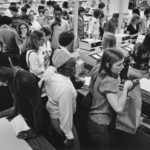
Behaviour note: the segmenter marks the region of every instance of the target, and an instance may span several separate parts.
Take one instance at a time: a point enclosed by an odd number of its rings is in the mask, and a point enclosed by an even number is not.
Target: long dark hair
[[[150,33],[147,33],[142,43],[139,43],[135,44],[135,45],[132,52],[131,51],[131,56],[135,59],[136,63],[138,60],[138,62],[142,62],[142,60],[148,61],[146,60],[150,59]]]
[[[21,30],[21,26],[24,25],[26,26],[27,30],[27,35],[29,38],[30,32],[30,30],[28,24],[26,22],[22,22],[18,25],[18,31],[17,29],[18,33],[18,34],[21,38],[21,33],[22,35]]]
[[[100,67],[99,72],[100,78],[104,79],[106,76],[112,76],[112,74],[111,69],[113,64],[123,59],[124,57],[123,53],[117,49],[115,48],[109,48],[105,51],[104,52],[102,58]]]
[[[31,34],[28,41],[27,48],[28,50],[32,50],[30,49],[37,51],[39,50],[38,43],[37,45],[38,41],[39,40],[44,36],[44,32],[40,30],[34,30]]]

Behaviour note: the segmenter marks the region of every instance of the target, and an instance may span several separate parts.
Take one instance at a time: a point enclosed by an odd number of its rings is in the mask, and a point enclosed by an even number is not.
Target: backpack
[[[23,68],[25,70],[29,71],[29,65],[28,67],[29,62],[27,61],[29,61],[29,57],[32,52],[35,52],[32,50],[28,53],[28,57],[27,54],[27,50],[23,52],[22,52],[20,56],[19,63],[19,67]]]

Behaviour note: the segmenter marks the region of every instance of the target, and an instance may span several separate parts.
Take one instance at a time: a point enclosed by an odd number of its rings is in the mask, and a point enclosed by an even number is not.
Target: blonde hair
[[[108,48],[115,48],[116,46],[116,38],[114,34],[108,32],[104,34],[102,41],[102,45],[104,50],[106,50]]]

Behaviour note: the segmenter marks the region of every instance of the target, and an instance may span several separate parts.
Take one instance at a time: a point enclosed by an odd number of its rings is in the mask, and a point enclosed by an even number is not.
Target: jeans
[[[107,150],[109,149],[110,143],[110,130],[108,125],[100,125],[91,120],[89,116],[88,121],[88,129],[89,135],[92,143],[92,147],[93,145],[94,149]]]

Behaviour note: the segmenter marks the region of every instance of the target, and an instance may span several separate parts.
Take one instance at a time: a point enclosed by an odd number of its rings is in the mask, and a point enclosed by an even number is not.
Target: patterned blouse
[[[113,111],[106,97],[106,93],[116,93],[116,95],[119,91],[120,78],[118,78],[116,79],[109,76],[105,77],[103,80],[98,76],[94,85],[93,90],[93,96],[92,105],[90,109],[89,115],[92,120],[98,124],[105,125],[109,125],[111,123],[113,116]]]

